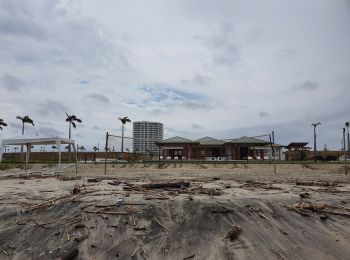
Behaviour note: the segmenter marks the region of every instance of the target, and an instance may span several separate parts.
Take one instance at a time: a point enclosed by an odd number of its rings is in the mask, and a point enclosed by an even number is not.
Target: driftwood
[[[315,182],[311,181],[304,181],[296,180],[295,183],[295,185],[308,186],[322,186],[326,187],[331,186],[337,186],[337,183],[331,182],[323,182],[319,181]]]
[[[241,229],[240,226],[236,225],[234,225],[231,230],[230,230],[228,234],[225,238],[226,240],[227,238],[231,240],[229,241],[234,241],[237,237],[238,239],[239,234],[241,233]]]
[[[85,211],[85,213],[92,214],[104,214],[119,215],[127,215],[130,213],[124,212],[118,212],[102,211]]]
[[[169,232],[170,230],[162,224],[161,224],[157,218],[155,216],[154,219],[156,222],[158,224],[167,231]]]
[[[61,260],[72,260],[76,258],[78,256],[79,252],[78,248],[75,248],[69,251],[64,255],[61,258]]]
[[[192,255],[184,258],[182,259],[185,260],[191,259],[195,257],[195,254]]]
[[[190,185],[190,182],[174,182],[170,183],[159,183],[143,184],[142,187],[148,189],[157,189],[172,188],[176,188],[187,187],[187,189]]]

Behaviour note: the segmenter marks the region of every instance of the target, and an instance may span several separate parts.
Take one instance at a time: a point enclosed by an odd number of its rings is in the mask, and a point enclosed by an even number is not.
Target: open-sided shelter
[[[51,137],[33,136],[35,137],[27,136],[18,136],[20,137],[16,137],[9,139],[4,139],[2,140],[0,156],[0,162],[1,164],[2,154],[5,150],[6,146],[15,145],[22,145],[26,146],[25,170],[27,167],[31,150],[31,147],[35,145],[55,145],[57,146],[58,158],[58,170],[62,169],[61,168],[61,144],[66,144],[71,145],[73,146],[73,150],[75,154],[76,164],[77,162],[77,153],[75,145],[75,141],[72,139],[68,139],[56,136],[57,137]]]

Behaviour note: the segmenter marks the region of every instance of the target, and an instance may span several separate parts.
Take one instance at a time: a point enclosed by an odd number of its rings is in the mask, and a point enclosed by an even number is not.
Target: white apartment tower
[[[149,154],[158,155],[158,148],[155,142],[163,140],[163,124],[158,122],[140,121],[138,122],[133,122],[133,148],[134,152]]]

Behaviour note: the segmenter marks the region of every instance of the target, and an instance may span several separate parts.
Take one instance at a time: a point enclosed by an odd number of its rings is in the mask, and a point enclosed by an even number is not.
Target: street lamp
[[[349,133],[349,125],[350,125],[349,121],[344,123],[346,124],[345,125],[347,129],[347,151],[350,152],[350,148]],[[344,141],[345,143],[345,140]]]
[[[314,134],[314,158],[316,162],[316,154],[317,150],[316,139],[316,128],[319,124],[320,125],[322,124],[319,122],[317,123],[312,123],[311,126],[313,126]]]

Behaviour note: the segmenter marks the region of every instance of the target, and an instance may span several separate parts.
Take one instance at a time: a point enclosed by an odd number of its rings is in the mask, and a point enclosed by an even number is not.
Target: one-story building
[[[168,139],[156,142],[159,149],[159,160],[174,160],[178,159],[189,160],[229,160],[266,159],[270,159],[268,150],[272,148],[270,142],[252,137],[248,137],[244,136],[236,139],[224,140],[216,139],[208,136],[197,140],[192,140],[177,136]],[[277,159],[283,146],[275,146],[275,154]]]

